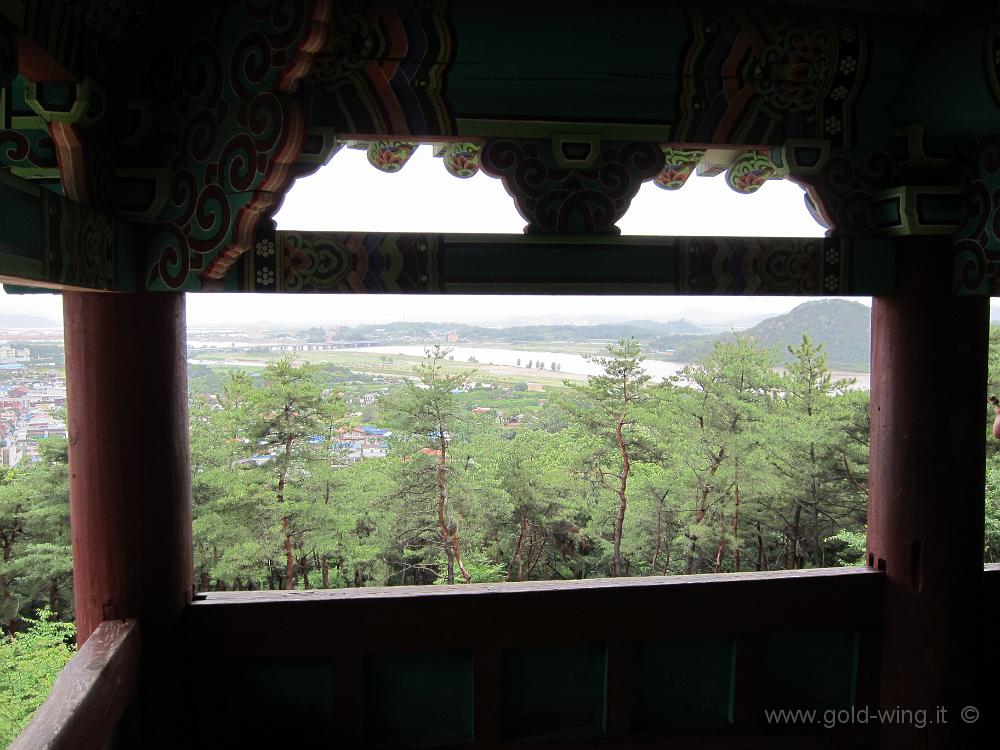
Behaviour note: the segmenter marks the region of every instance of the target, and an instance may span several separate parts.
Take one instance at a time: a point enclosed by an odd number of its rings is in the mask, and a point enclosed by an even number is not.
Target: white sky
[[[191,327],[263,321],[274,323],[349,324],[403,320],[435,320],[444,322],[551,321],[572,317],[584,322],[597,315],[666,320],[680,318],[715,324],[741,323],[749,318],[785,312],[805,300],[797,297],[635,297],[410,295],[270,295],[205,293],[188,295],[188,322]],[[429,146],[421,146],[400,172],[387,175],[368,165],[364,151],[343,148],[324,169],[294,185],[276,218],[279,228],[302,230],[521,233],[525,223],[499,181],[482,174],[463,180],[448,174]],[[824,231],[805,210],[802,189],[788,181],[769,181],[754,195],[740,195],[729,189],[721,175],[714,178],[693,177],[679,191],[666,191],[646,182],[619,225],[627,235],[691,235],[822,236]],[[61,318],[61,302],[57,295],[4,295],[0,297],[0,311]]]

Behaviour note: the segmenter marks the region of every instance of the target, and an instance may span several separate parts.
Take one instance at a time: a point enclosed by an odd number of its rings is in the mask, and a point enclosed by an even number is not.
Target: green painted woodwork
[[[319,744],[315,747],[331,747],[334,737],[334,671],[328,662],[314,659],[278,659],[249,662],[233,662],[223,665],[208,691],[204,705],[213,705],[212,715],[198,718],[207,733],[224,737],[227,747],[250,747],[279,746],[287,740],[287,725],[294,725],[296,740]]]
[[[368,656],[365,661],[365,736],[367,745],[378,747],[437,745],[471,741],[473,734],[473,665],[471,653],[453,652]]]
[[[956,12],[948,23],[920,29],[919,35],[910,40],[911,49],[920,51],[907,61],[905,78],[891,103],[896,125],[917,121],[922,122],[931,137],[931,144],[935,151],[950,154],[957,148],[964,149],[975,143],[987,130],[995,130],[1000,124],[1000,110],[994,97],[984,52],[989,49],[993,25],[986,23],[980,14]],[[998,64],[994,55],[993,65]]]
[[[547,288],[555,291],[576,286],[600,285],[609,288],[648,287],[664,292],[676,291],[678,278],[678,249],[673,243],[653,240],[618,240],[605,244],[588,242],[585,237],[581,242],[569,242],[562,238],[545,243],[514,237],[505,240],[499,237],[493,242],[477,240],[471,237],[455,240],[449,237],[444,240],[442,277],[449,288],[460,287],[464,290],[495,288]]]
[[[502,660],[501,735],[506,738],[529,738],[591,735],[603,733],[605,724],[606,650],[605,646],[574,646],[576,647],[511,649],[503,651]]]
[[[661,7],[641,13],[642,23],[636,23],[636,13],[608,13],[607,6],[562,0],[539,3],[527,0],[499,3],[475,0],[455,4],[451,16],[459,44],[448,77],[448,97],[457,118],[527,119],[558,121],[581,120],[595,122],[620,120],[642,123],[658,123],[673,120],[677,80],[664,56],[664,49],[680,49],[686,37],[685,18],[681,8]],[[517,85],[489,85],[491,81],[517,81]],[[510,49],[515,38],[517,54],[497,54]]]
[[[895,275],[893,247],[891,242],[883,239],[861,238],[851,241],[852,254],[849,269],[850,280],[846,284],[847,288],[873,290],[867,293],[873,295],[881,294],[885,295],[893,293],[895,286]]]
[[[41,286],[124,291],[134,290],[134,257],[136,244],[132,228],[73,202],[33,183],[0,171],[0,257],[0,275]]]
[[[59,177],[56,148],[48,128],[48,122],[29,99],[29,90],[35,87],[22,76],[17,75],[9,86],[0,88],[0,167],[19,177],[58,183]]]
[[[769,633],[766,639],[761,695],[762,707],[766,709],[835,709],[854,706],[857,677],[857,631],[826,629],[811,629]]]
[[[681,639],[638,644],[636,648],[633,725],[637,730],[683,727],[728,725],[733,721],[735,648],[733,638],[716,639]]]

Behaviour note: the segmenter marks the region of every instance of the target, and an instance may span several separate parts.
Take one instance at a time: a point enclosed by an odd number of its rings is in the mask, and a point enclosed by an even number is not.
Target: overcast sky
[[[204,293],[188,295],[188,324],[194,326],[252,322],[338,324],[403,320],[431,320],[487,323],[515,319],[555,320],[570,316],[585,321],[598,314],[650,319],[686,319],[722,325],[789,310],[804,299],[788,297],[638,297],[354,295],[268,295]],[[399,173],[385,174],[368,165],[364,151],[343,148],[324,169],[294,185],[276,218],[279,228],[308,230],[521,233],[524,223],[499,181],[480,173],[467,180],[450,176],[428,146],[421,147]],[[625,235],[671,235],[822,236],[823,230],[805,210],[802,189],[789,181],[770,181],[753,195],[738,195],[727,187],[722,176],[712,178],[692,177],[680,191],[666,191],[646,182],[619,225]],[[0,298],[0,311],[61,317],[61,303],[56,295],[5,295]]]

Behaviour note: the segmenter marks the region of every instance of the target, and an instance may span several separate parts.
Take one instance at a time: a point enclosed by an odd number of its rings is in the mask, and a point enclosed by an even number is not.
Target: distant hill
[[[519,344],[539,343],[611,341],[632,337],[638,339],[644,350],[653,354],[674,350],[669,359],[682,362],[694,361],[710,354],[715,342],[732,339],[736,335],[753,337],[776,352],[778,363],[789,359],[786,346],[799,344],[805,333],[815,342],[824,344],[830,368],[864,373],[869,370],[870,324],[871,308],[856,302],[841,300],[816,300],[801,304],[786,314],[764,319],[751,327],[738,332],[711,333],[708,329],[685,320],[662,322],[644,320],[586,325],[529,325],[497,328],[445,322],[401,322],[362,325],[339,329],[338,340],[369,340],[387,344],[444,341],[450,333],[456,336],[458,345],[473,343],[498,344],[515,347]]]
[[[791,359],[786,349],[787,345],[798,345],[806,333],[814,343],[823,343],[828,359],[831,369],[865,372],[869,370],[871,326],[871,308],[853,301],[829,299],[803,303],[786,314],[766,319],[756,325],[737,334],[729,333],[707,336],[666,336],[651,342],[656,349],[674,349],[673,359],[680,361],[691,361],[709,354],[717,341],[731,340],[735,335],[752,337],[777,353],[780,362]]]
[[[458,323],[400,322],[354,326],[340,332],[338,338],[347,339],[391,341],[408,338],[432,339],[446,333],[453,333],[462,341],[506,343],[552,342],[607,340],[611,341],[634,336],[641,341],[647,341],[661,336],[705,334],[708,330],[686,320],[663,322],[641,320],[587,325],[556,324],[552,325],[529,325],[495,328]]]
[[[30,329],[39,328],[56,328],[60,327],[60,322],[46,317],[12,313],[0,312],[0,330],[26,328]]]

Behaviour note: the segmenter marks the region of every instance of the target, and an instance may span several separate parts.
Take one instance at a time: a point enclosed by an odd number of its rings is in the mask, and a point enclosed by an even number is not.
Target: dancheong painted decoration
[[[42,246],[8,249],[6,257],[33,257],[52,284],[193,291],[261,289],[269,278],[282,291],[441,291],[450,288],[432,247],[421,257],[404,237],[342,240],[285,236],[271,269],[257,253],[275,239],[272,218],[294,180],[311,174],[343,147],[364,149],[374,169],[398,173],[418,149],[430,149],[448,173],[461,180],[483,173],[502,182],[525,221],[524,237],[504,246],[529,281],[532,263],[548,264],[541,247],[575,244],[612,255],[621,251],[617,225],[642,183],[680,191],[690,179],[722,173],[731,189],[748,195],[776,178],[795,181],[806,189],[808,207],[856,270],[810,287],[802,262],[751,263],[768,282],[735,284],[743,290],[789,288],[804,293],[841,292],[882,284],[887,271],[879,258],[894,237],[925,233],[954,237],[954,291],[979,295],[1000,288],[996,231],[995,138],[1000,129],[1000,20],[987,9],[938,18],[906,12],[887,17],[867,10],[818,13],[806,6],[728,6],[625,4],[615,12],[602,6],[603,28],[570,2],[547,3],[546,18],[558,18],[562,33],[555,39],[530,12],[502,12],[481,1],[259,0],[215,3],[80,2],[13,3],[0,22],[0,169],[19,179],[128,229],[128,242],[116,243],[115,269],[135,268],[138,276],[85,272],[78,263],[42,264]],[[688,291],[731,288],[724,282],[685,286]],[[748,246],[731,250],[741,257],[756,257]],[[444,235],[435,248],[456,247]],[[601,284],[597,270],[586,283]]]

